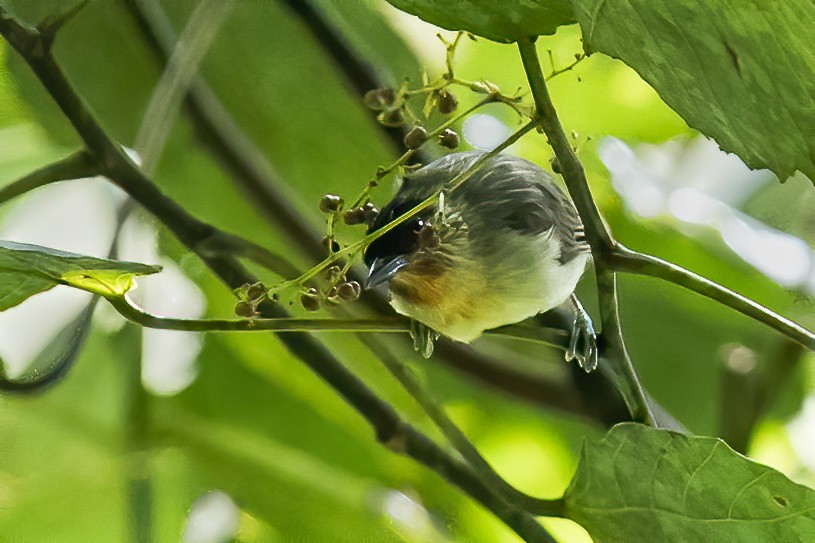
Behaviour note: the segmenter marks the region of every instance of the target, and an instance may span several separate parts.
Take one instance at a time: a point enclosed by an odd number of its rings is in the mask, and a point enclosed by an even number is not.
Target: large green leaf
[[[584,447],[576,474],[565,496],[567,516],[584,526],[597,542],[613,541],[811,541],[815,533],[815,491],[792,482],[780,472],[742,457],[717,438],[690,436],[630,423],[617,426],[598,442],[589,442]]]
[[[650,0],[628,0],[613,2],[602,0],[574,1],[575,12],[581,26],[586,50],[601,52],[620,59],[637,71],[688,124],[715,139],[724,150],[738,154],[751,168],[768,168],[784,179],[799,170],[815,180],[815,11],[811,0],[786,0],[780,3],[761,0],[724,0],[713,3],[703,0],[673,0],[669,2],[654,2]]]
[[[464,30],[489,39],[501,42],[511,42],[528,37],[553,34],[559,26],[574,23],[575,17],[569,0],[523,0],[511,2],[505,2],[501,0],[472,0],[465,2],[458,0],[387,0],[394,6],[435,25],[452,30]]]
[[[152,274],[161,271],[160,267],[136,263],[89,257],[38,246],[7,241],[0,241],[0,311],[13,307],[33,295],[51,288],[59,284],[63,284],[103,296],[122,295],[133,286],[135,276]]]

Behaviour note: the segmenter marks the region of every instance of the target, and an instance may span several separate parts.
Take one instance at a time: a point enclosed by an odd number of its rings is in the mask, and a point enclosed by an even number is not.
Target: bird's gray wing
[[[475,220],[483,221],[486,226],[507,228],[528,235],[540,235],[551,231],[561,243],[560,261],[566,263],[589,250],[581,221],[571,202],[555,184],[547,173],[531,162],[509,155],[497,155],[468,181],[469,185],[462,195]]]

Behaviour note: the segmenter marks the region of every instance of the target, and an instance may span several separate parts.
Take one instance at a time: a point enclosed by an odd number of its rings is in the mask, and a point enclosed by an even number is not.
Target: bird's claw
[[[414,350],[420,354],[425,358],[430,358],[434,350],[434,341],[439,338],[439,334],[430,328],[416,320],[411,321],[410,335],[413,341]]]
[[[572,332],[568,348],[565,354],[566,361],[569,362],[576,360],[582,369],[588,373],[595,370],[598,364],[597,336],[593,326],[592,320],[575,298],[575,315]]]

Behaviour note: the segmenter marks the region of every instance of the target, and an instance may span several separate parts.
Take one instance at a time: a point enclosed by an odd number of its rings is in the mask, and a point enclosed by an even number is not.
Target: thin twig
[[[97,174],[97,168],[89,153],[83,149],[34,171],[8,184],[0,189],[0,205],[18,196],[46,185],[61,181],[90,177]]]
[[[410,369],[372,336],[360,336],[360,339],[375,355],[416,401],[448,440],[480,477],[480,479],[508,501],[533,514],[547,516],[563,516],[562,499],[546,499],[536,498],[519,491],[502,478],[483,457],[466,436],[447,415],[435,399],[426,392]]]
[[[815,350],[815,333],[788,319],[772,311],[758,303],[710,280],[681,267],[652,256],[639,253],[618,245],[608,256],[609,264],[620,271],[659,278],[683,287],[716,301],[776,330],[810,350]]]

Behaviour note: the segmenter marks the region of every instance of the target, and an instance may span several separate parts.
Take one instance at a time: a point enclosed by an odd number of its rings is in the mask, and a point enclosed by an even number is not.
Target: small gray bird
[[[440,334],[467,344],[486,330],[521,321],[572,300],[575,311],[574,329],[566,356],[567,360],[576,359],[587,372],[597,366],[596,337],[590,320],[573,293],[590,259],[590,249],[584,238],[582,223],[572,204],[541,168],[521,158],[501,154],[487,159],[480,169],[455,190],[442,192],[437,205],[430,207],[376,239],[366,250],[365,263],[369,268],[368,289],[388,281],[391,304],[397,312],[419,322],[413,330],[417,348],[427,356],[432,352],[432,340]],[[377,230],[445,187],[451,180],[468,169],[486,153],[479,151],[448,154],[404,177],[395,196],[381,211],[369,229],[369,233]]]

